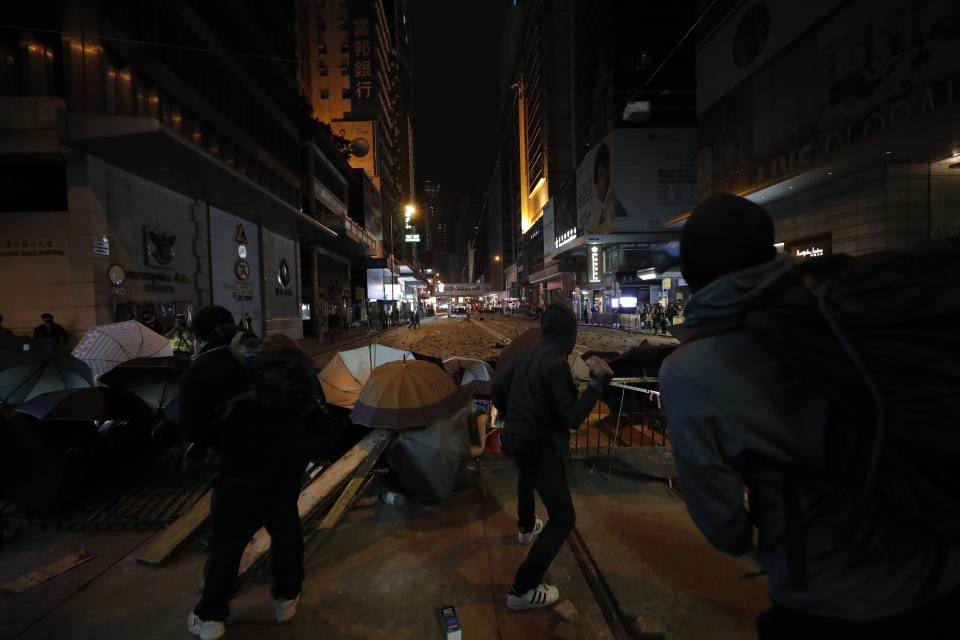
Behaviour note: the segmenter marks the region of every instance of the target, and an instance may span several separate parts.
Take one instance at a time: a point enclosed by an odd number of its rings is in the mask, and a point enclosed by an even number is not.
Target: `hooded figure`
[[[833,639],[848,638],[940,637],[960,602],[960,548],[943,546],[909,521],[891,523],[860,507],[863,500],[856,487],[840,484],[827,473],[832,455],[828,431],[846,426],[837,423],[829,400],[787,360],[754,337],[739,321],[793,268],[789,261],[775,259],[773,222],[763,207],[739,197],[723,194],[704,201],[692,213],[681,234],[682,272],[694,293],[685,310],[685,327],[693,332],[712,326],[729,327],[683,344],[660,366],[660,387],[679,477],[689,513],[699,529],[717,549],[736,556],[749,551],[756,530],[773,607],[756,619],[760,640],[803,638]],[[744,487],[749,488],[749,510],[744,505]]]
[[[591,384],[579,397],[567,360],[576,343],[577,325],[575,313],[567,305],[551,304],[541,316],[542,341],[519,355],[505,370],[498,370],[492,385],[492,401],[504,417],[506,424],[501,440],[504,452],[518,465],[518,511],[519,543],[533,545],[526,559],[518,570],[507,600],[508,608],[515,611],[549,605],[558,599],[557,587],[540,583],[544,574],[574,526],[575,514],[567,481],[565,464],[569,457],[569,432],[583,422],[598,399],[601,391],[611,381],[612,373],[591,371]],[[535,516],[534,490],[541,498],[550,516],[546,525]]]

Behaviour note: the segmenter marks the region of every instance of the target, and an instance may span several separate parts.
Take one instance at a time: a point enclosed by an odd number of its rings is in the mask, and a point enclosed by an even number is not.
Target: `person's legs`
[[[244,483],[227,480],[214,488],[211,503],[212,536],[204,569],[204,584],[201,598],[193,612],[203,620],[224,621],[229,615],[228,602],[233,589],[243,552],[252,535],[262,524],[262,499],[252,487]]]
[[[517,496],[518,500],[518,528],[522,531],[532,531],[535,524],[535,486],[538,464],[535,460],[518,464]]]
[[[299,595],[304,577],[304,560],[303,537],[297,503],[299,492],[298,485],[290,488],[271,492],[266,528],[271,537],[271,562],[273,578],[272,596],[276,599],[290,600]]]
[[[535,488],[547,510],[549,520],[541,533],[532,546],[525,560],[518,569],[513,587],[514,593],[521,594],[537,587],[568,535],[573,530],[575,523],[575,513],[569,489],[563,460],[560,454],[552,450],[546,449],[541,454],[534,478]]]

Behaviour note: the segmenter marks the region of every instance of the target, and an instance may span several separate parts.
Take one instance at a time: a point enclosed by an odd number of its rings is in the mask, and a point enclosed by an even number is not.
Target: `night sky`
[[[486,187],[495,161],[499,95],[498,78],[500,35],[508,0],[409,0],[409,12],[412,25],[414,80],[414,123],[416,176],[418,192],[426,179],[440,182],[443,214],[448,218],[455,215],[460,196],[469,194],[472,182],[481,193]]]

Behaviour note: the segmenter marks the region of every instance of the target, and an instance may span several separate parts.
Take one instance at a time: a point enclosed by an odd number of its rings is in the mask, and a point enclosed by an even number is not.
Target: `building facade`
[[[797,258],[838,253],[858,254],[913,245],[919,241],[960,235],[957,203],[960,199],[960,84],[960,36],[946,25],[958,24],[960,9],[951,1],[935,1],[918,4],[895,0],[882,0],[868,5],[824,0],[810,3],[760,4],[729,9],[703,25],[698,37],[697,72],[698,144],[698,197],[724,192],[739,194],[764,205],[774,216],[777,240]],[[721,70],[718,60],[732,57],[735,64]]]

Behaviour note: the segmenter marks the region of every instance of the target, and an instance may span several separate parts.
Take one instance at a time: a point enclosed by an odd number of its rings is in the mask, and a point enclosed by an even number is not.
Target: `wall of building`
[[[299,315],[300,295],[300,270],[298,244],[292,239],[282,236],[267,229],[262,230],[263,277],[266,329],[267,334],[280,333],[296,339],[303,337],[303,324]]]

